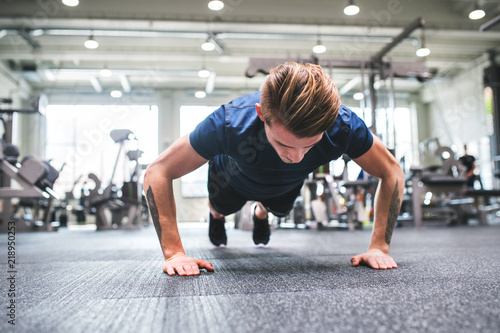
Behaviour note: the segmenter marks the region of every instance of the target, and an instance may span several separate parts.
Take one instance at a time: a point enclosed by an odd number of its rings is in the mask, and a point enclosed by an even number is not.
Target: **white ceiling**
[[[262,84],[263,77],[246,78],[245,73],[251,57],[299,59],[312,57],[312,48],[319,37],[328,50],[317,58],[324,59],[347,60],[367,60],[381,49],[419,16],[425,20],[426,45],[432,52],[426,59],[416,58],[415,51],[420,41],[421,29],[417,30],[388,53],[386,60],[410,62],[425,61],[428,69],[441,75],[451,75],[460,69],[468,66],[491,49],[500,50],[500,24],[488,31],[480,32],[478,27],[500,14],[500,0],[479,0],[486,13],[485,18],[475,21],[468,20],[468,13],[474,5],[474,0],[355,0],[361,11],[357,16],[349,17],[342,13],[347,0],[251,0],[227,0],[225,8],[219,12],[210,11],[207,6],[208,1],[192,0],[81,0],[78,7],[67,7],[58,0],[0,0],[0,70],[14,78],[23,77],[34,89],[51,93],[60,91],[95,92],[96,84],[101,86],[104,93],[113,89],[123,89],[123,82],[127,81],[133,90],[147,90],[177,88],[192,90],[205,88],[208,78],[198,78],[197,71],[204,67],[215,72],[215,89],[256,89]],[[354,69],[328,68],[339,88],[360,73]],[[210,33],[215,36],[224,50],[202,51],[200,47]],[[399,80],[396,87],[401,90],[416,89],[419,84],[416,80]],[[99,43],[99,49],[87,50],[82,44],[91,33]],[[102,67],[113,70],[113,76],[108,78],[99,77],[99,71]]]

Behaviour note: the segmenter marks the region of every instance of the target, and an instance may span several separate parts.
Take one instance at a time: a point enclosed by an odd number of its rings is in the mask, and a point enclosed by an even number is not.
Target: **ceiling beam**
[[[480,26],[480,27],[479,31],[483,32],[491,29],[495,26],[500,23],[500,15],[499,15],[494,18]]]
[[[102,86],[99,80],[95,77],[90,77],[89,80],[94,89],[97,93],[101,93],[103,90]]]
[[[119,75],[120,79],[121,85],[124,91],[124,92],[129,93],[131,92],[131,86],[127,76],[125,75]]]
[[[40,49],[40,45],[39,42],[33,39],[29,32],[23,29],[17,29],[16,31],[18,35],[22,37],[32,48],[33,50],[37,50]]]

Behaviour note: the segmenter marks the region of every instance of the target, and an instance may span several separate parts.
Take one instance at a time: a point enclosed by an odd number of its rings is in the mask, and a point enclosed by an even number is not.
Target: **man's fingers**
[[[376,265],[372,265],[370,261],[370,264],[374,269],[388,269],[397,268],[397,264],[396,263],[392,257],[378,257],[373,261],[376,262]]]
[[[387,264],[385,260],[382,258],[379,262],[378,260],[379,269],[385,269],[383,270],[390,268]]]
[[[374,269],[386,269],[397,268],[397,265],[393,258],[390,256],[385,255],[385,256],[370,254],[364,254],[356,255],[351,258],[351,262],[353,266],[366,265]]]
[[[194,259],[186,257],[176,257],[178,258],[173,258],[166,261],[163,266],[163,270],[169,275],[175,275],[176,273],[181,276],[191,276],[200,274],[200,268],[204,268],[208,271],[215,271],[211,263],[206,261]]]
[[[371,267],[375,269],[379,269],[380,268],[378,263],[376,259],[372,257],[370,257],[368,261],[368,263]]]
[[[384,262],[385,262],[386,268],[389,269],[393,268],[393,265],[390,259],[388,258],[386,258]]]
[[[178,274],[178,275],[183,276],[187,275],[186,272],[182,266],[176,266],[175,268]]]
[[[213,272],[214,270],[214,269],[211,263],[206,261],[200,260],[199,261],[198,259],[197,264],[200,268],[204,268],[208,270],[209,271]]]
[[[190,276],[195,275],[195,272],[191,264],[186,264],[181,267],[183,268],[186,275]]]
[[[380,270],[381,269],[390,269],[398,267],[392,257],[383,257],[378,260]]]
[[[393,258],[391,256],[391,263],[393,268],[397,268],[397,264]]]
[[[166,265],[165,269],[163,270],[169,275],[175,275],[175,271],[173,267],[170,265]]]
[[[355,256],[351,258],[351,262],[353,266],[358,266],[360,262],[360,259],[358,254],[357,256]]]

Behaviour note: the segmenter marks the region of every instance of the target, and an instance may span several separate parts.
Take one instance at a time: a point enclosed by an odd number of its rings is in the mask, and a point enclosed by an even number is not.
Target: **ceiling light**
[[[99,75],[102,77],[108,77],[112,76],[112,71],[106,68],[101,70],[100,69]]]
[[[34,29],[36,30],[32,30],[30,33],[30,35],[34,37],[38,37],[42,35],[43,35],[44,31],[41,29]]]
[[[429,55],[430,54],[430,50],[426,47],[425,42],[425,31],[423,27],[422,26],[421,33],[421,43],[420,48],[416,51],[416,55],[419,57],[425,57]]]
[[[207,40],[207,41],[202,44],[201,47],[204,51],[213,51],[215,49],[215,45],[211,42]]]
[[[364,98],[364,94],[360,92],[358,92],[354,94],[353,97],[356,100],[362,100]]]
[[[360,10],[358,6],[354,4],[354,0],[349,0],[349,4],[344,9],[344,14],[350,16],[352,16],[358,14]]]
[[[206,78],[210,76],[210,71],[206,70],[207,69],[203,69],[198,72],[198,76],[201,78]]]
[[[98,42],[93,39],[93,36],[90,36],[88,40],[85,41],[84,46],[89,49],[94,49],[98,48],[99,45]]]
[[[47,80],[51,81],[55,81],[56,79],[55,75],[54,74],[51,70],[47,69],[45,71],[44,69],[45,78],[46,76]]]
[[[416,52],[416,55],[419,57],[425,57],[429,55],[430,54],[430,50],[429,49],[425,47],[423,47],[419,48]]]
[[[485,11],[477,7],[474,10],[469,13],[469,19],[473,20],[477,20],[483,18],[485,15]]]
[[[322,42],[318,42],[317,45],[314,46],[313,49],[312,49],[315,54],[321,54],[326,52],[326,48],[325,46],[320,43]]]
[[[206,97],[206,92],[204,91],[196,91],[195,93],[195,97],[198,98],[200,98],[201,99]]]
[[[224,3],[221,1],[215,0],[208,2],[208,7],[210,10],[217,11],[222,10],[224,7]]]
[[[112,92],[111,90],[110,96],[114,98],[121,98],[122,96],[122,92],[118,90],[113,90]]]
[[[71,7],[75,7],[79,5],[79,0],[62,0],[62,3],[67,6]]]

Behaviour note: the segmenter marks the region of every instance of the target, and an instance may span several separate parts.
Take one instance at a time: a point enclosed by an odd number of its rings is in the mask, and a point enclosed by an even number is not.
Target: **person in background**
[[[466,169],[465,172],[465,176],[467,180],[467,186],[471,188],[474,188],[474,184],[476,180],[478,180],[480,184],[480,185],[482,189],[482,185],[480,177],[474,173],[474,172],[476,168],[475,162],[476,160],[474,156],[468,154],[467,149],[467,145],[464,145],[464,155],[459,158],[459,161],[463,164]]]

